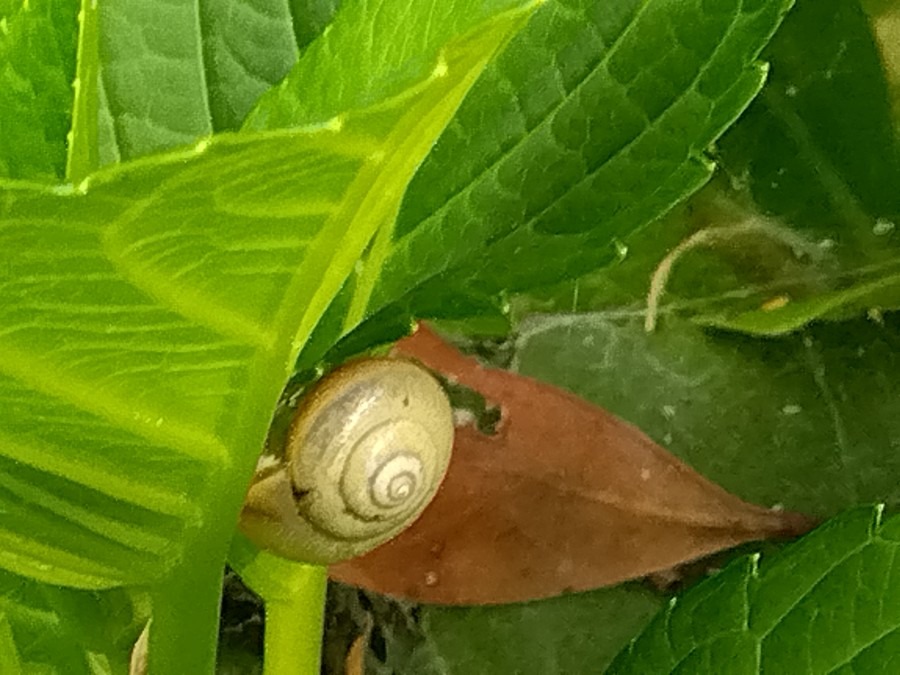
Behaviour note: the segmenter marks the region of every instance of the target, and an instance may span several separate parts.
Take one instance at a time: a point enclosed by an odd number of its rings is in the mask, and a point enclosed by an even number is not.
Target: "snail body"
[[[318,383],[302,401],[288,431],[283,457],[261,461],[241,513],[241,528],[253,542],[285,558],[319,564],[326,564],[363,554],[396,535],[415,520],[437,491],[448,466],[453,438],[452,409],[440,385],[429,372],[409,361],[382,358],[356,361],[335,370]]]

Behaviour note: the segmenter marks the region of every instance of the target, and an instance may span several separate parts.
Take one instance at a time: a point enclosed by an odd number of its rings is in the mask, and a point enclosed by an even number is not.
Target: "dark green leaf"
[[[761,209],[780,218],[784,224],[823,247],[827,255],[820,273],[826,284],[794,295],[783,309],[738,315],[710,313],[702,321],[752,333],[777,333],[793,330],[816,318],[839,319],[875,308],[881,310],[900,306],[900,225],[900,148],[891,111],[884,69],[869,21],[857,2],[842,0],[800,0],[763,56],[773,63],[772,76],[760,96],[720,144],[722,164],[735,182],[746,186]]]
[[[766,69],[755,59],[787,10],[788,2],[708,4],[670,0],[595,2],[549,2],[479,83],[411,185],[370,311],[399,299],[416,287],[412,308],[426,307],[432,315],[455,300],[465,306],[467,297],[536,286],[594,269],[616,257],[615,241],[641,227],[704,184],[713,169],[703,150],[734,120],[760,88]]]
[[[768,672],[799,673],[844,673],[893,672],[900,649],[900,578],[897,553],[900,548],[900,516],[880,523],[880,509],[865,508],[849,511],[770,559],[744,558],[675,601],[649,625],[642,635],[614,661],[608,673],[671,673],[726,672],[734,674]]]
[[[289,0],[216,0],[200,3],[200,27],[207,89],[209,93],[209,107],[214,131],[235,130],[239,128],[246,115],[262,94],[286,75],[297,60],[298,51],[293,34],[294,21]]]
[[[516,342],[513,368],[523,373],[564,387],[631,421],[704,474],[739,496],[766,506],[778,504],[826,518],[862,502],[885,501],[900,507],[900,424],[895,405],[900,393],[900,319],[888,314],[883,325],[862,321],[819,326],[800,335],[760,341],[743,336],[704,331],[687,321],[668,318],[653,335],[643,331],[643,312],[624,309],[585,315],[535,316],[523,322]],[[424,609],[434,639],[416,653],[430,664],[446,664],[446,673],[513,672],[524,662],[542,663],[540,672],[552,672],[552,662],[567,664],[554,672],[599,672],[601,646],[586,639],[579,643],[580,629],[599,637],[622,629],[622,641],[627,640],[627,617],[641,616],[646,606],[630,595],[613,594],[615,613],[603,603],[592,604],[602,593],[506,608]],[[719,621],[720,603],[740,601],[724,586],[713,605],[706,599],[695,613],[697,630],[721,630],[728,622]],[[680,672],[732,672],[711,645],[709,652],[693,655]],[[646,673],[668,673],[666,662],[641,665]],[[564,608],[571,614],[567,629],[556,627]],[[571,638],[562,650],[546,646]]]
[[[886,89],[885,76],[868,18],[856,2],[845,0],[800,0],[764,54],[772,63],[772,74],[762,93],[720,144],[723,164],[732,176],[743,176],[758,203],[802,231],[809,231],[816,238],[833,237],[838,253],[851,262],[884,246],[884,236],[871,232],[878,219],[895,220],[900,214],[900,161]]]
[[[900,305],[900,260],[897,256],[895,225],[900,221],[900,158],[880,56],[889,61],[889,43],[878,54],[869,22],[854,2],[803,0],[791,14],[763,56],[772,63],[772,74],[761,95],[718,144],[723,173],[681,210],[622,241],[623,263],[514,301],[516,313],[535,310],[587,310],[644,303],[654,272],[670,252],[703,232],[716,241],[684,250],[677,258],[662,300],[664,311],[694,315],[699,323],[755,334],[780,334],[794,331],[816,318],[837,320],[869,314],[876,318],[884,311]]]
[[[463,675],[490,675],[500,673],[532,673],[552,674],[601,672],[635,633],[641,629],[663,604],[662,599],[644,588],[624,586],[532,603],[489,608],[424,608],[422,629],[428,638],[428,648],[433,650],[431,660],[438,659],[446,667],[442,672]],[[400,670],[412,674],[415,670]]]

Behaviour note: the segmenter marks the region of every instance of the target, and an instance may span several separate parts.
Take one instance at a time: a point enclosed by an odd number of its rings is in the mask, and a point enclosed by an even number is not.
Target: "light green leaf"
[[[413,86],[369,108],[332,111],[333,124],[290,131],[218,136],[184,151],[112,167],[74,189],[6,185],[0,200],[0,402],[0,566],[44,581],[90,587],[149,582],[189,556],[202,556],[210,541],[219,541],[223,556],[276,400],[297,353],[376,232],[392,223],[407,181],[493,52],[528,16],[528,7],[497,14],[447,37],[434,62],[422,62]],[[368,26],[370,8],[359,7],[354,20]]]
[[[77,3],[66,0],[0,0],[0,178],[36,179],[53,181],[63,176],[66,162],[66,140],[72,109],[72,82],[74,77]]]
[[[744,558],[672,603],[612,665],[608,673],[693,673],[702,672],[755,673],[761,672],[828,673],[892,672],[900,649],[900,576],[897,562],[900,545],[900,517],[881,523],[881,509],[863,508],[847,512],[770,559]]]
[[[22,675],[22,665],[20,660],[11,628],[4,612],[0,611],[0,663],[4,664],[4,669],[10,675]]]
[[[867,270],[859,270],[860,274],[854,274],[849,287],[844,290],[827,291],[817,295],[789,302],[782,307],[754,309],[737,314],[709,312],[696,317],[696,322],[701,325],[723,328],[760,336],[785,334],[797,330],[813,320],[841,320],[867,314],[874,320],[880,320],[882,312],[900,307],[900,268],[900,260],[897,265],[878,266]]]
[[[448,36],[463,34],[473,25],[521,5],[519,0],[457,0],[450,2],[387,3],[380,7],[357,8],[357,12],[349,11],[347,6],[335,16],[326,33],[308,47],[302,59],[280,85],[265,94],[245,122],[245,129],[266,129],[325,123],[332,119],[335,110],[366,108],[404,97],[418,84],[424,69],[445,67],[439,55]],[[397,38],[397,26],[414,27],[401,40]],[[371,73],[381,73],[383,77],[371,78]],[[361,15],[366,17],[366,21],[358,20]]]

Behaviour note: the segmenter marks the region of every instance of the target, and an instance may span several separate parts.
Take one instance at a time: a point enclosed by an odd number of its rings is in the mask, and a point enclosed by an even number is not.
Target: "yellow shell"
[[[259,468],[244,505],[240,527],[255,543],[287,559],[325,564],[360,555],[387,541],[413,522],[436,493],[449,463],[453,437],[452,411],[444,391],[432,375],[411,361],[384,358],[354,361],[338,369],[319,382],[302,401],[290,429],[282,463]]]

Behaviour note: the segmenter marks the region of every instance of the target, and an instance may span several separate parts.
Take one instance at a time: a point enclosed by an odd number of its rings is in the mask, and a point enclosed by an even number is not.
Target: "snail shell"
[[[241,528],[255,543],[287,559],[324,564],[360,555],[388,540],[413,522],[436,493],[449,463],[453,437],[452,410],[442,387],[427,371],[412,362],[387,358],[356,361],[339,368],[320,381],[302,401],[288,433],[283,460],[262,462],[246,499],[241,518]]]

